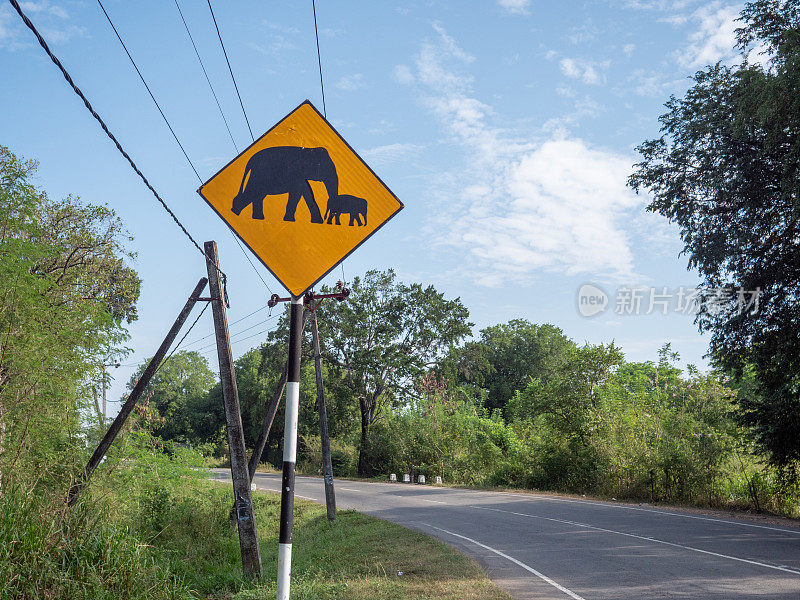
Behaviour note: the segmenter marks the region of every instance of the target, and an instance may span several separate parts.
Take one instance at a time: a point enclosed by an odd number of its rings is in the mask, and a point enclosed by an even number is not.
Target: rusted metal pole
[[[336,521],[336,506],[332,467],[329,435],[322,374],[321,355],[316,310],[312,314],[312,334],[316,379],[317,401],[322,452],[324,483],[327,513],[328,521]]]
[[[85,467],[83,475],[71,487],[68,494],[68,505],[73,505],[80,493],[87,484],[92,474],[121,430],[144,390],[157,370],[166,353],[180,330],[208,282],[207,278],[201,278],[158,349],[156,353],[150,361],[103,438]]]
[[[218,354],[220,375],[226,419],[226,427],[229,446],[237,523],[244,575],[251,579],[261,578],[262,568],[255,518],[253,508],[238,393],[232,355],[223,289],[219,277],[219,261],[216,242],[210,241],[204,243],[209,278],[211,299]]]

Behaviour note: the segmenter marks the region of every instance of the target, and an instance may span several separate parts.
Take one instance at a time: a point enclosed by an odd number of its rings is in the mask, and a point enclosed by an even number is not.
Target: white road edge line
[[[500,551],[490,547],[471,538],[425,523],[421,523],[422,525],[445,533],[452,536],[460,538],[498,555],[521,567],[575,600],[585,600],[585,599],[568,589],[526,564]]]
[[[440,501],[427,499],[423,498],[418,498],[416,499],[420,500],[424,502],[441,504],[448,505],[449,505],[449,503]]]
[[[361,490],[359,490],[351,488],[347,488],[339,486],[336,486],[336,490],[348,491],[355,492],[361,492]]]
[[[504,513],[519,516],[556,522],[608,533],[624,536],[692,551],[704,554],[777,570],[789,573],[796,575],[800,575],[800,571],[792,569],[743,558],[727,555],[667,541],[645,536],[612,530],[577,522],[566,520],[514,512],[500,509],[476,506],[472,506],[472,508]]]

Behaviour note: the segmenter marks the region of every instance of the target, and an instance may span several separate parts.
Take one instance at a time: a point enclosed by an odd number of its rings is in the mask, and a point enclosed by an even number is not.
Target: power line
[[[233,342],[233,338],[238,336],[244,333],[269,321],[273,320],[280,315],[274,315],[264,320],[228,336]],[[214,345],[217,342],[213,342],[200,348],[194,351],[199,352]],[[247,339],[254,336],[250,336],[242,339]],[[241,339],[234,341],[242,341]],[[269,331],[269,328],[266,330],[264,331]]]
[[[210,0],[207,0],[211,14],[218,36],[229,70],[244,116],[246,122],[252,139],[254,141],[254,137],[243,103],[232,69],[224,44],[218,24],[216,20]]]
[[[103,5],[101,0],[97,0],[99,5],[117,37],[124,50],[161,115],[174,138],[198,179],[202,184],[202,179],[176,134],[165,114],[161,108],[128,49],[115,26],[108,13]]]
[[[219,111],[237,154],[239,153],[238,147],[233,136],[227,120],[224,113],[219,100],[212,85],[211,81],[200,55],[189,28],[178,2],[178,0],[174,0],[196,55],[204,74],[210,90],[218,107]]]
[[[239,153],[238,147],[233,136],[227,120],[218,98],[216,94],[207,71],[205,67],[187,23],[177,0],[175,0],[175,3],[184,25],[206,80],[217,105],[221,116],[237,154]],[[228,229],[253,270],[271,295],[273,292],[271,288],[267,283],[252,261],[236,235],[231,229]]]
[[[205,306],[194,322],[181,339],[176,347],[162,363],[167,361],[183,343],[183,342],[199,320],[208,305],[207,302]],[[250,317],[267,308],[265,305],[229,324],[230,327]],[[184,350],[206,339],[215,335],[213,331],[212,333],[197,339],[184,345]],[[234,337],[246,331],[264,323],[270,319],[267,319],[256,324],[251,327],[233,334]],[[205,353],[199,352],[216,344],[216,342],[206,345],[197,350],[191,350],[201,355]],[[139,362],[118,365],[121,367],[138,367],[143,363]]]
[[[254,337],[260,336],[264,334],[275,330],[277,327],[270,327],[263,330],[241,339],[237,340],[232,340],[231,344],[239,343],[245,341]],[[204,356],[214,353],[214,350],[202,352],[201,350],[194,351]]]
[[[97,0],[112,28],[154,103],[159,111],[184,155],[197,176],[199,181],[203,183],[191,160],[156,99],[152,91],[135,62],[110,17],[104,7],[101,0]],[[207,81],[219,109],[224,122],[235,148],[238,154],[238,147],[235,142],[215,92],[184,17],[177,0],[174,1],[178,10]],[[266,282],[249,257],[236,236],[231,232],[238,245],[250,265],[258,277],[271,294],[273,293],[270,287]]]
[[[208,261],[209,257],[172,211],[124,149],[121,144],[111,132],[106,124],[83,93],[74,82],[72,78],[59,59],[55,56],[42,36],[22,10],[17,0],[9,0],[12,5],[25,24],[32,32],[43,49],[51,60],[58,68],[71,88],[83,102],[86,108],[99,124],[109,138],[113,142],[120,153],[127,161],[131,167],[184,234]],[[221,275],[224,287],[227,279],[226,274],[218,267],[214,267]]]
[[[318,31],[317,17],[316,13],[315,0],[312,0],[312,6],[314,21],[314,25],[316,44],[318,63],[319,75],[323,108],[323,116],[327,119],[325,95],[324,90],[323,71],[321,63],[321,56]],[[342,275],[342,282],[346,283],[345,273],[343,268],[344,260],[340,264]]]
[[[265,305],[246,315],[229,324],[229,328],[236,324],[263,310],[264,310],[268,307]],[[193,341],[188,343],[187,346],[192,346],[198,343],[203,340],[215,335],[213,331],[212,333],[197,339]]]
[[[211,301],[206,301],[202,309],[192,324],[185,333],[170,354],[160,363],[155,372],[153,378],[158,372],[172,357],[177,351],[185,339],[195,326],[202,316],[208,307]]]
[[[272,295],[274,293],[252,261],[247,252],[244,248],[239,240],[238,236],[231,230],[231,234],[250,265],[256,274],[263,284]]]
[[[318,61],[319,72],[320,78],[320,83],[322,95],[323,109],[323,114],[327,119],[326,108],[323,78],[319,40],[317,24],[317,20],[315,4],[315,0],[312,0],[312,6],[314,19],[314,23],[316,42]]]

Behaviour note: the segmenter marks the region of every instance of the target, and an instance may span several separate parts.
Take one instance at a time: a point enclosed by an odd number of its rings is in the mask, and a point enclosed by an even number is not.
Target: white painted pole
[[[298,425],[299,399],[299,385],[303,316],[303,298],[293,297],[291,303],[289,342],[288,371],[287,376],[282,480],[277,587],[277,600],[290,600],[293,512],[295,472]]]

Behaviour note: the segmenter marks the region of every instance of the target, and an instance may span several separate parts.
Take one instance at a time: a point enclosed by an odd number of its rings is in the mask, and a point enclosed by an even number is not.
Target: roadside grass
[[[118,478],[95,482],[86,498],[71,511],[65,511],[62,497],[43,498],[24,490],[4,489],[0,497],[0,598],[27,600],[116,600],[120,598],[140,600],[250,600],[275,598],[280,501],[278,494],[255,492],[254,503],[260,539],[264,577],[254,584],[242,578],[238,538],[229,517],[232,499],[231,485],[204,479],[204,472],[175,479],[139,478],[129,487]],[[297,498],[295,505],[292,600],[433,600],[509,600],[509,596],[497,588],[475,562],[446,545],[417,532],[351,511],[340,511],[336,522],[328,523],[324,506]]]
[[[336,523],[327,521],[325,506],[297,498],[295,503],[292,580],[292,598],[299,600],[325,599],[338,600],[426,600],[430,599],[461,600],[510,600],[509,596],[494,585],[474,561],[435,539],[400,526],[351,511],[338,511]],[[215,597],[246,600],[275,597],[280,499],[277,494],[258,491],[254,498],[264,571],[262,583],[252,587],[244,587],[231,596],[219,595]],[[227,505],[230,501],[229,486],[214,481],[215,495],[223,497]],[[238,541],[231,535],[233,560],[232,569],[239,573]]]

